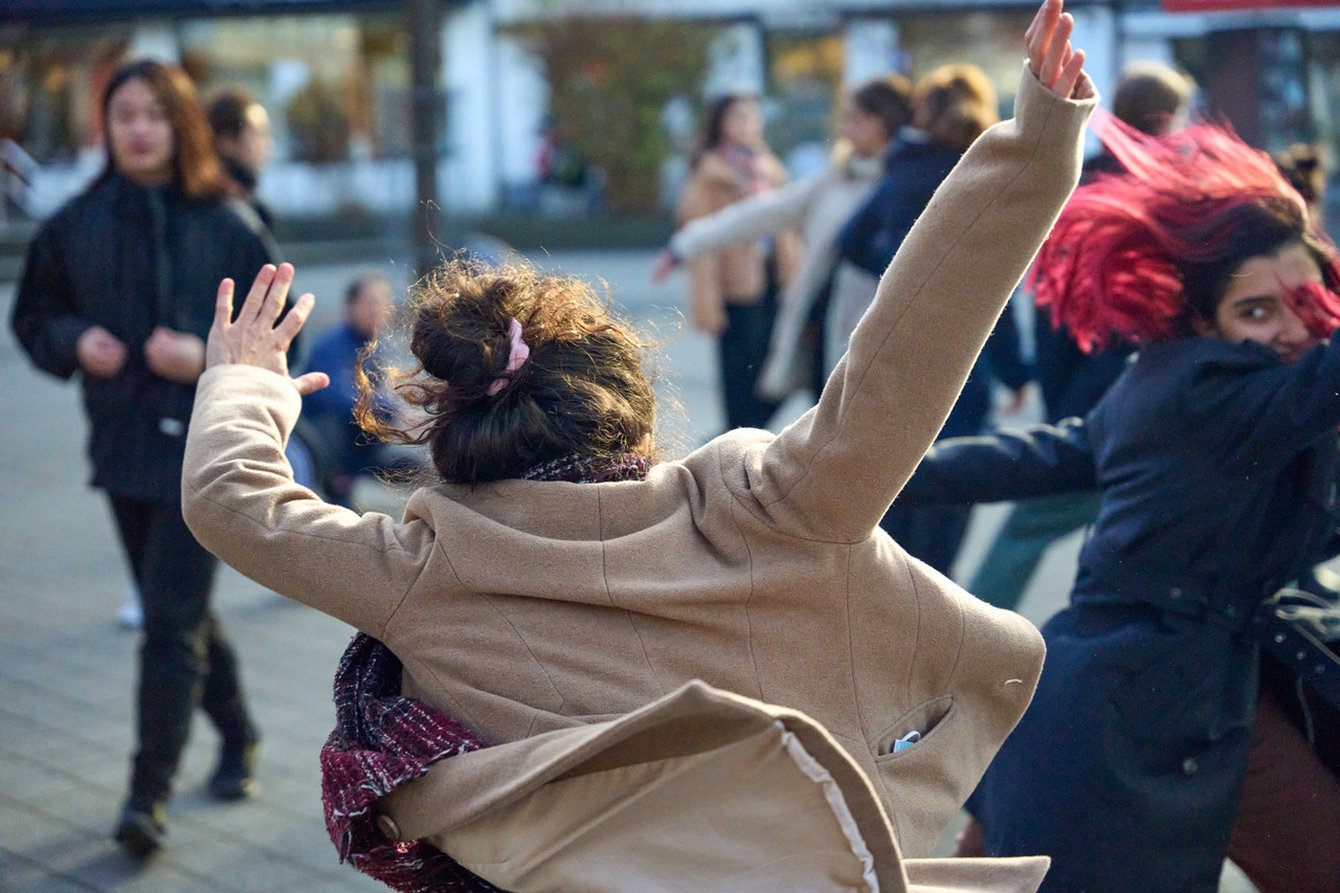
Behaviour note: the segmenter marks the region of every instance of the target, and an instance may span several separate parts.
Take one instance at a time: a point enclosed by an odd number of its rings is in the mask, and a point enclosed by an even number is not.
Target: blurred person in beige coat
[[[756,394],[756,385],[767,351],[776,312],[778,290],[791,281],[801,257],[801,245],[794,228],[754,237],[740,237],[710,252],[698,254],[688,266],[687,283],[692,326],[717,340],[719,384],[727,430],[740,427],[765,428],[779,403]],[[771,192],[787,183],[786,169],[769,150],[764,139],[764,124],[758,98],[748,94],[729,94],[714,101],[706,117],[699,150],[693,160],[675,215],[679,227],[746,199]]]
[[[293,268],[264,268],[232,324],[232,282],[224,281],[188,440],[182,508],[200,542],[260,584],[332,615],[385,643],[403,664],[402,692],[456,718],[494,746],[448,758],[385,798],[380,807],[398,839],[427,839],[475,873],[508,890],[1035,890],[1047,860],[918,860],[932,849],[1030,700],[1044,656],[1038,631],[1017,615],[988,606],[905,554],[876,524],[934,438],[992,326],[1077,180],[1084,125],[1096,102],[1058,0],[1046,0],[1032,27],[1015,118],[991,128],[963,158],[904,242],[817,405],[779,435],[751,429],[725,433],[679,461],[649,459],[654,396],[641,368],[639,344],[583,283],[524,270],[445,269],[419,287],[412,324],[417,367],[400,391],[430,415],[422,430],[442,481],[413,495],[402,520],[330,506],[293,482],[282,448],[305,394],[325,384],[320,373],[289,379],[283,350],[313,306],[309,294],[276,326]]]
[[[911,121],[911,83],[901,75],[892,74],[866,82],[851,93],[844,113],[841,137],[828,168],[809,178],[746,198],[707,216],[696,218],[677,231],[657,259],[652,281],[661,282],[676,264],[692,261],[743,240],[754,240],[793,230],[800,231],[803,251],[796,273],[781,292],[767,355],[756,386],[761,398],[780,402],[796,391],[809,390],[816,400],[828,375],[845,349],[849,329],[843,329],[840,340],[822,338],[829,327],[822,323],[829,292],[847,296],[843,302],[867,304],[874,293],[878,278],[850,264],[839,264],[834,241],[839,230],[860,205],[882,173],[884,153],[897,133]]]

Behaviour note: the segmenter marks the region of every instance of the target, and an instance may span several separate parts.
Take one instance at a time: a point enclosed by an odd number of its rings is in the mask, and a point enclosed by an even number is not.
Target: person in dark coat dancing
[[[884,269],[942,181],[971,143],[997,119],[996,92],[984,73],[974,65],[944,65],[928,73],[917,83],[913,95],[913,127],[905,128],[889,149],[884,174],[870,195],[840,232],[837,243],[841,258],[876,276]],[[1018,332],[1012,312],[1000,318],[942,430],[941,437],[977,434],[984,429],[992,407],[990,381],[996,378],[1017,394],[1031,377],[1031,370],[1021,357]],[[969,506],[931,506],[916,508],[893,506],[880,525],[911,554],[948,576],[970,520]]]
[[[246,709],[235,655],[209,605],[217,561],[197,543],[182,520],[179,479],[196,383],[205,366],[205,338],[213,320],[214,290],[220,278],[247,275],[272,258],[263,239],[226,196],[226,180],[211,146],[211,134],[193,85],[182,70],[150,60],[124,64],[111,77],[102,100],[108,163],[99,178],[40,228],[30,245],[11,321],[14,334],[37,368],[63,379],[79,374],[89,423],[92,485],[105,491],[145,610],[137,705],[137,742],[128,797],[114,836],[130,854],[143,858],[161,846],[171,785],[197,703],[222,735],[220,759],[208,787],[218,800],[242,799],[251,792],[258,735]]]
[[[1043,626],[1049,654],[1034,701],[968,803],[977,823],[966,831],[960,853],[1047,854],[1053,865],[1042,890],[1214,892],[1227,854],[1264,893],[1340,890],[1340,780],[1321,754],[1333,751],[1320,726],[1291,721],[1321,707],[1307,687],[1260,653],[1249,628],[1258,603],[1325,558],[1333,526],[1340,418],[1340,341],[1325,342],[1340,322],[1340,270],[1333,246],[1316,236],[1303,202],[1265,156],[1212,125],[1198,125],[1160,141],[1106,118],[1094,125],[1128,170],[1078,189],[1038,257],[1034,278],[1039,301],[1087,347],[1121,336],[1143,344],[1136,359],[1087,417],[1025,432],[945,441],[932,449],[900,498],[909,501],[983,501],[1098,488],[1102,510],[1083,550],[1070,605]]]
[[[1024,500],[1012,507],[966,588],[976,596],[999,608],[1016,609],[1046,551],[1057,540],[1092,524],[1100,504],[1097,492],[1076,492]],[[1041,392],[1045,421],[1052,423],[1087,414],[1122,372],[1135,346],[1120,339],[1098,350],[1082,351],[1069,331],[1054,324],[1045,312],[1036,315],[1034,374]],[[1139,60],[1124,67],[1112,102],[1113,115],[1143,133],[1162,136],[1186,124],[1186,111],[1196,85],[1179,71],[1160,63]],[[1080,182],[1082,186],[1102,174],[1119,173],[1124,169],[1114,155],[1105,148],[1085,161]]]

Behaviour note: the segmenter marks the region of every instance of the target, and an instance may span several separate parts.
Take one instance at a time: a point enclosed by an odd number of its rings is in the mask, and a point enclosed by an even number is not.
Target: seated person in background
[[[306,371],[327,373],[331,386],[304,397],[302,415],[315,431],[329,466],[328,495],[339,504],[348,505],[353,485],[359,474],[381,468],[385,464],[382,452],[385,445],[367,440],[353,419],[353,410],[357,399],[356,368],[360,354],[372,344],[395,308],[391,284],[387,278],[375,272],[365,272],[355,277],[348,285],[345,297],[345,320],[316,338],[305,365]]]

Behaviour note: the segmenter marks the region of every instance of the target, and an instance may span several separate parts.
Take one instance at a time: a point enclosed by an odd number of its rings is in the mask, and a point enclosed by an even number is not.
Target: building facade
[[[196,78],[205,97],[222,86],[246,86],[269,108],[276,136],[275,160],[262,177],[262,196],[284,217],[397,213],[415,202],[409,121],[411,82],[401,4],[379,0],[11,0],[0,12],[0,135],[11,215],[44,216],[77,190],[103,163],[96,98],[101,84],[120,59],[147,54],[178,61]],[[708,25],[716,31],[705,76],[659,116],[682,150],[701,104],[720,91],[742,89],[765,96],[770,142],[796,174],[812,169],[825,158],[842,87],[893,69],[915,77],[944,62],[971,61],[989,73],[1008,111],[1022,55],[1019,36],[1034,12],[1034,3],[990,0],[579,0],[469,0],[442,6],[440,85],[446,124],[440,150],[438,195],[448,213],[469,216],[536,203],[539,160],[551,128],[543,61],[528,49],[524,28],[546,22],[560,28],[565,17],[638,14]],[[1275,5],[1236,0],[1072,0],[1078,35],[1100,89],[1109,91],[1121,64],[1140,57],[1179,64],[1201,84],[1203,108],[1225,115],[1250,142],[1272,150],[1297,141],[1320,141],[1340,163],[1340,4],[1306,2]],[[666,201],[672,198],[677,167],[673,157],[666,163]]]

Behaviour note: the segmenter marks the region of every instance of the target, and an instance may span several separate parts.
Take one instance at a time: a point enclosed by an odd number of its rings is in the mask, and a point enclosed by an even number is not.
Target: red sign
[[[1197,12],[1220,11],[1262,10],[1288,8],[1313,7],[1340,7],[1334,0],[1161,0],[1162,7],[1169,12]]]

